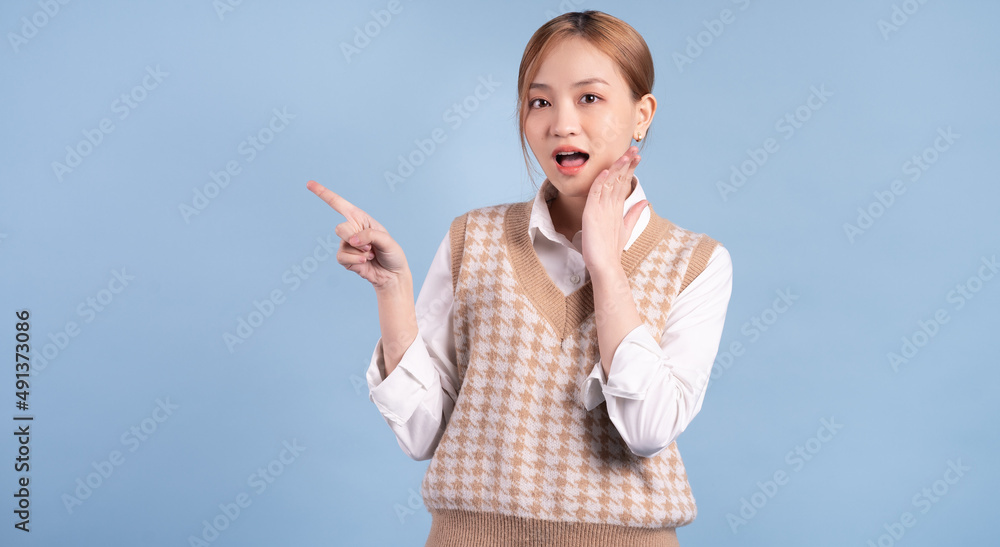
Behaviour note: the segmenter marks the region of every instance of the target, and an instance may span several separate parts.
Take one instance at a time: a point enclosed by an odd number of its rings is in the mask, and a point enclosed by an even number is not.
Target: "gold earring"
[[[643,137],[642,133],[639,133],[637,137],[635,138],[636,142],[637,142],[641,141]]]

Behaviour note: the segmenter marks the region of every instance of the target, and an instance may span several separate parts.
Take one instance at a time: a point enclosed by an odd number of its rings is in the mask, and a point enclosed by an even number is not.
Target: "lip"
[[[551,157],[558,171],[564,175],[572,175],[577,173],[584,168],[589,160],[589,153],[582,149],[574,146],[566,145],[561,145],[553,150]],[[588,155],[587,160],[579,166],[573,167],[567,167],[560,165],[558,161],[556,161],[557,154],[562,153],[563,152],[580,152]]]

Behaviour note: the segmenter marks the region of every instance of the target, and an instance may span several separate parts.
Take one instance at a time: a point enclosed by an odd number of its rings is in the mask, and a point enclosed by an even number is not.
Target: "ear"
[[[638,134],[645,135],[648,131],[650,125],[655,114],[657,103],[655,98],[652,94],[648,93],[637,101],[635,109],[635,125],[633,135]]]

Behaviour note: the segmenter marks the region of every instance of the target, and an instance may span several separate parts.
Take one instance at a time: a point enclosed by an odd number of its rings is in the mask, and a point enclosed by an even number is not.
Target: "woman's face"
[[[543,59],[534,79],[529,85],[525,133],[529,146],[548,179],[562,195],[585,197],[597,175],[625,153],[642,118],[628,86],[609,57],[582,38],[572,37],[556,43]],[[581,152],[567,155],[559,154],[571,149]]]

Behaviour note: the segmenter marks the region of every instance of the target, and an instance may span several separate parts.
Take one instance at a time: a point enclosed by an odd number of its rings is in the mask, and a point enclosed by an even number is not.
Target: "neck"
[[[581,196],[567,196],[558,192],[548,203],[549,210],[554,229],[572,241],[576,233],[582,229],[582,219],[583,211],[587,201],[587,195]],[[629,195],[635,190],[636,180],[633,178]]]
[[[558,194],[554,199],[549,202],[549,210],[554,229],[559,233],[563,234],[568,240],[572,241],[576,233],[582,229],[582,218],[583,210],[586,204],[586,197],[571,197]]]

